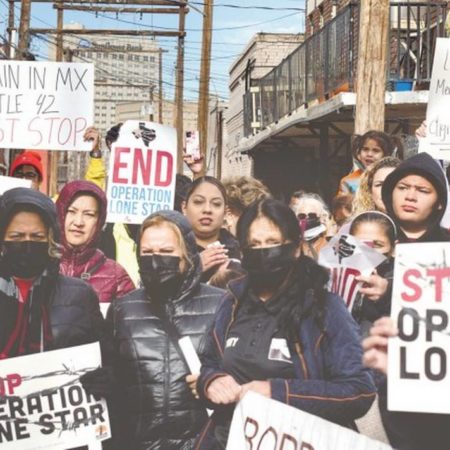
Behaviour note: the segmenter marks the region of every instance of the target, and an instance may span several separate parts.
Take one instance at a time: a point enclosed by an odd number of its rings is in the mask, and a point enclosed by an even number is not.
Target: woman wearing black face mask
[[[40,192],[25,188],[17,188],[6,192],[0,200],[0,224],[1,246],[0,271],[0,359],[57,349],[99,341],[104,342],[105,330],[96,295],[92,288],[82,281],[59,275],[59,249],[57,244],[59,237],[55,206],[51,200]]]
[[[362,351],[359,341],[357,326],[347,311],[343,301],[325,290],[327,279],[326,271],[306,256],[300,256],[299,225],[294,213],[285,205],[275,200],[267,199],[248,207],[238,222],[237,233],[243,253],[242,265],[248,272],[248,276],[228,283],[230,292],[225,298],[216,316],[213,328],[207,339],[197,390],[208,406],[215,410],[211,422],[195,448],[204,449],[225,448],[234,404],[250,390],[345,426],[351,426],[353,420],[365,414],[375,397],[375,389],[370,375],[361,364]]]
[[[200,283],[202,272],[194,233],[186,218],[180,213],[173,211],[160,211],[146,219],[141,228],[138,259],[141,279],[144,288],[136,290],[114,302],[108,313],[108,318],[114,338],[114,372],[122,388],[117,398],[118,422],[122,427],[113,437],[116,449],[190,449],[198,433],[206,421],[206,410],[191,392],[185,377],[190,373],[178,344],[179,337],[189,336],[198,352],[202,346],[202,338],[211,322],[224,291]]]

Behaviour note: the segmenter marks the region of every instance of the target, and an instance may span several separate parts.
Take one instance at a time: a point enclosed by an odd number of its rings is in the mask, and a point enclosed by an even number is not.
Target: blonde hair
[[[230,210],[240,215],[246,207],[255,202],[264,198],[270,198],[271,196],[269,189],[260,181],[252,177],[246,176],[242,176],[238,177],[230,177],[222,181],[222,183],[226,191],[228,202],[228,206]]]
[[[396,168],[402,162],[397,158],[389,156],[381,159],[373,164],[365,170],[361,178],[360,184],[353,199],[353,216],[357,216],[363,212],[377,210],[372,196],[372,188],[374,176],[378,170],[385,168]]]
[[[158,227],[165,226],[171,229],[175,234],[177,238],[181,251],[182,259],[185,263],[187,269],[192,265],[184,238],[179,228],[175,223],[161,215],[157,215],[145,219],[141,226],[140,231],[139,245],[138,247],[140,253],[140,243],[142,236],[147,229],[153,227]]]

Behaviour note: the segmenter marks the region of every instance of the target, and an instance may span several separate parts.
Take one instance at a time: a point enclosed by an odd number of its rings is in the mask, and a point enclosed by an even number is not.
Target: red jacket
[[[106,212],[107,200],[104,192],[92,182],[82,180],[71,182],[64,186],[56,202],[58,217],[62,231],[61,241],[63,248],[63,253],[60,264],[60,273],[64,275],[83,279],[91,285],[98,295],[100,302],[109,302],[116,297],[120,297],[135,289],[134,284],[123,267],[113,260],[106,257],[102,251],[97,248],[97,244],[106,219]],[[73,248],[67,243],[64,234],[64,223],[67,210],[79,194],[91,195],[97,199],[99,207],[99,216],[95,233],[92,239],[81,247]]]

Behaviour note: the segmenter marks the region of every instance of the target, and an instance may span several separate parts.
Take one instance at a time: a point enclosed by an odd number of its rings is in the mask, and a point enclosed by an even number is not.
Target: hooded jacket
[[[22,304],[24,309],[23,314],[28,324],[25,341],[40,343],[40,348],[34,348],[30,345],[13,345],[8,352],[4,352],[19,315],[19,291],[13,278],[9,276],[7,271],[8,261],[3,259],[0,262],[0,346],[1,358],[17,356],[35,352],[69,347],[99,341],[104,342],[105,331],[104,322],[99,309],[97,296],[91,287],[83,281],[68,277],[59,274],[59,260],[51,257],[43,274],[34,280],[26,302]],[[55,207],[52,201],[43,194],[28,188],[16,188],[5,192],[0,201],[0,234],[2,239],[7,226],[15,213],[24,210],[37,212],[52,232],[52,239],[58,243],[59,233]]]
[[[383,183],[382,192],[382,198],[388,214],[396,223],[398,230],[398,239],[400,243],[411,242],[404,233],[394,212],[393,207],[393,191],[398,182],[405,177],[412,174],[421,176],[428,180],[436,189],[438,196],[438,201],[442,208],[436,210],[429,219],[429,226],[424,234],[413,242],[426,242],[449,241],[450,237],[449,233],[440,226],[440,222],[445,212],[448,199],[447,186],[444,172],[437,162],[427,153],[420,153],[404,161],[392,172],[388,176]]]
[[[119,422],[124,428],[115,434],[115,449],[129,448],[135,450],[192,448],[192,443],[207,419],[206,410],[193,396],[185,380],[186,375],[190,372],[176,345],[179,337],[190,336],[198,354],[202,347],[202,339],[207,329],[212,323],[215,311],[224,292],[219,289],[200,283],[202,271],[194,234],[186,218],[180,213],[173,211],[161,211],[149,217],[162,216],[172,222],[179,228],[184,239],[191,264],[180,287],[178,294],[162,303],[152,300],[151,295],[143,289],[139,289],[112,303],[107,319],[114,339],[114,366],[116,376],[122,388],[118,400]]]
[[[99,213],[96,229],[92,239],[82,246],[74,248],[69,245],[63,232],[61,240],[63,248],[63,253],[60,266],[60,272],[65,275],[84,279],[94,288],[101,302],[109,302],[114,298],[122,296],[131,291],[135,288],[134,284],[124,268],[113,260],[106,257],[102,251],[97,248],[101,232],[106,220],[107,200],[104,191],[92,182],[82,180],[71,182],[65,185],[60,194],[56,203],[58,218],[61,228],[64,229],[65,218],[68,208],[79,195],[91,195],[97,200]]]

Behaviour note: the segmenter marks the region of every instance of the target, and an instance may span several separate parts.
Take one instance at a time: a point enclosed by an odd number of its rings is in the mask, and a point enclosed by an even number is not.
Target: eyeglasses
[[[13,175],[14,177],[19,178],[31,180],[37,179],[39,175],[35,172],[29,172],[16,171]]]
[[[298,219],[301,220],[310,219],[315,220],[319,219],[319,215],[318,217],[317,213],[299,213],[297,216]]]

